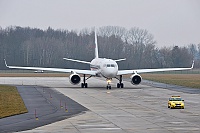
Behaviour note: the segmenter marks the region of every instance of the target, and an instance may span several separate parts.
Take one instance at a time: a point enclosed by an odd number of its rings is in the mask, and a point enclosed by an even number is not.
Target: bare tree
[[[100,36],[104,36],[108,37],[113,36],[113,35],[118,37],[122,39],[123,37],[124,39],[124,35],[125,35],[127,31],[124,27],[114,26],[103,26],[105,27],[100,27],[98,31],[98,33]]]
[[[141,62],[142,58],[146,58],[144,53],[145,47],[150,46],[155,46],[153,45],[157,42],[155,41],[154,40],[153,35],[148,33],[148,31],[143,29],[140,29],[136,27],[132,28],[128,31],[126,35],[127,43],[133,47],[131,52],[133,52],[133,56],[130,58],[133,58],[134,61],[137,62],[136,66],[134,66],[138,68],[141,67]]]

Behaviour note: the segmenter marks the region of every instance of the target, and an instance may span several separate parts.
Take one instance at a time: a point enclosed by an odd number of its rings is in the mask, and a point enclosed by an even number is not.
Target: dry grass
[[[0,118],[6,117],[10,116],[24,113],[28,112],[21,97],[18,92],[16,88],[17,87],[10,86],[0,85]]]
[[[199,88],[200,90],[200,74],[142,74],[143,79],[151,80],[153,81],[160,82],[164,83],[171,84],[179,85],[193,88]]]

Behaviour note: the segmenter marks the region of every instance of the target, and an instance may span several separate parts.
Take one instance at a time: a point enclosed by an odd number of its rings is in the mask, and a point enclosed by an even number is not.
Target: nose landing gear
[[[111,88],[111,87],[110,83],[112,79],[107,79],[107,90],[110,90]]]
[[[111,90],[111,85],[109,83],[107,86],[107,90]]]

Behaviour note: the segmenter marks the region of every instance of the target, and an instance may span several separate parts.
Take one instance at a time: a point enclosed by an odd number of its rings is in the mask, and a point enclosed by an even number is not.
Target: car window
[[[182,99],[180,98],[171,98],[171,101],[182,101]]]

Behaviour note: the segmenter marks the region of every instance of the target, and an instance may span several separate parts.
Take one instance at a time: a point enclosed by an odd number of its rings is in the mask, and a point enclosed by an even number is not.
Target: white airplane
[[[111,87],[110,83],[113,78],[115,78],[119,80],[119,83],[117,83],[117,88],[123,88],[124,86],[124,84],[122,82],[122,75],[132,74],[132,76],[130,77],[132,85],[137,85],[141,83],[142,79],[142,78],[139,74],[143,73],[154,72],[168,71],[183,70],[188,70],[193,69],[194,64],[194,60],[191,67],[189,68],[170,68],[150,69],[144,69],[124,70],[120,70],[119,71],[117,62],[122,61],[127,59],[120,59],[116,60],[103,58],[99,58],[98,51],[97,38],[96,31],[95,33],[95,58],[90,62],[72,59],[66,58],[62,58],[65,60],[77,62],[82,63],[89,64],[91,70],[68,69],[54,68],[31,67],[12,66],[8,66],[5,59],[4,58],[6,67],[13,69],[24,69],[28,70],[45,71],[51,71],[58,72],[71,73],[70,77],[69,75],[69,80],[71,84],[75,85],[80,83],[81,82],[81,78],[79,74],[83,74],[83,83],[81,83],[81,87],[83,88],[87,88],[88,86],[88,84],[86,82],[89,78],[97,76],[100,77],[104,77],[107,81],[107,89],[111,89]],[[90,75],[90,76],[86,78],[86,75]]]

